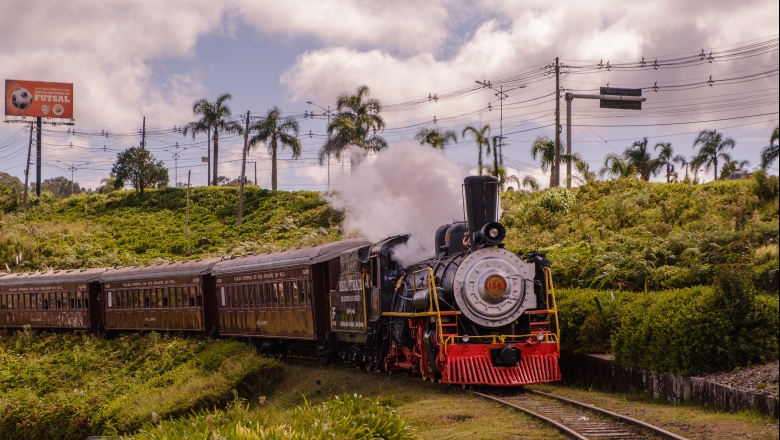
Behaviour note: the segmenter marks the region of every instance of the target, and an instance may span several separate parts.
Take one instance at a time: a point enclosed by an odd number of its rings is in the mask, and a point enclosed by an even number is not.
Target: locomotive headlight
[[[544,338],[544,334],[540,333],[538,333],[536,337],[539,342],[541,342]]]
[[[468,343],[469,339],[470,339],[469,335],[466,334],[462,336],[462,340],[464,343]]]
[[[493,239],[497,238],[499,236],[500,232],[498,229],[498,228],[493,227],[488,230],[488,235]]]

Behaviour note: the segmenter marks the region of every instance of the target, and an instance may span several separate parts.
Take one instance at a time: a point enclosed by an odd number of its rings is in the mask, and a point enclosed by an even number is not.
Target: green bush
[[[624,307],[621,313],[620,328],[613,334],[613,353],[617,361],[626,365],[662,372],[668,371],[686,375],[702,374],[714,370],[728,370],[740,366],[776,361],[778,357],[778,299],[755,294],[739,270],[727,270],[713,288],[699,287],[651,293]]]
[[[286,414],[273,414],[250,409],[248,405],[236,400],[224,410],[204,411],[180,420],[164,420],[156,414],[148,416],[145,425],[131,437],[135,440],[179,440],[200,438],[211,439],[282,440],[366,439],[409,440],[418,438],[409,426],[389,407],[380,399],[370,399],[344,394],[314,407],[307,402]]]

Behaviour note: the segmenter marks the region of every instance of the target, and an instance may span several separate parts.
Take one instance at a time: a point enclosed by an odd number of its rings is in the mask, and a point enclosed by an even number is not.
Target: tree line
[[[699,150],[689,159],[675,152],[670,142],[659,142],[651,150],[647,137],[636,141],[621,153],[612,153],[605,156],[603,166],[594,173],[579,153],[565,154],[565,144],[560,143],[559,157],[562,164],[572,164],[576,172],[569,178],[581,184],[594,180],[598,176],[602,178],[636,177],[647,180],[660,174],[669,182],[680,181],[679,170],[685,169],[684,181],[697,182],[699,171],[713,172],[713,178],[717,180],[749,166],[749,161],[735,159],[731,153],[737,142],[716,130],[701,130],[692,146]],[[320,166],[331,156],[340,161],[351,145],[365,152],[376,152],[388,147],[387,141],[378,134],[385,128],[381,101],[371,97],[371,90],[363,84],[353,92],[343,92],[336,99],[335,117],[327,124],[327,139],[317,153]],[[222,134],[244,134],[245,128],[232,117],[232,111],[229,105],[232,95],[225,93],[213,100],[199,99],[193,104],[192,111],[197,119],[184,125],[182,132],[184,136],[206,135],[210,162],[209,185],[231,184],[239,182],[219,175],[219,141]],[[248,126],[247,149],[255,150],[261,145],[265,146],[271,160],[271,189],[278,190],[278,163],[280,151],[289,148],[292,159],[298,159],[303,151],[299,137],[300,127],[295,118],[283,115],[280,107],[274,106],[265,115],[253,119]],[[141,194],[144,188],[164,186],[168,181],[168,174],[161,161],[157,161],[151,153],[138,146],[119,153],[106,185],[118,189],[130,184]],[[499,178],[503,186],[513,182],[519,188],[539,189],[540,185],[534,177],[507,176],[503,161],[502,143],[499,136],[491,136],[489,123],[481,126],[468,125],[460,131],[461,140],[473,138],[477,154],[477,169],[479,174],[486,172]],[[555,163],[555,143],[545,135],[533,140],[530,153],[533,160],[537,161],[545,174]],[[415,133],[415,139],[434,148],[443,149],[459,140],[456,131],[424,128]],[[765,169],[778,158],[778,127],[770,135],[770,143],[761,152],[761,168]],[[354,168],[360,160],[349,154],[350,163]],[[492,163],[485,166],[483,158],[492,156]]]

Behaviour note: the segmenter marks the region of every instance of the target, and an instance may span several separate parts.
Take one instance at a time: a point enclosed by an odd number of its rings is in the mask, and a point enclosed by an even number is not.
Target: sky
[[[714,128],[737,141],[732,155],[757,167],[761,148],[768,144],[771,131],[778,123],[778,3],[774,1],[555,1],[356,1],[154,0],[44,2],[40,0],[0,0],[0,74],[5,79],[69,82],[74,84],[75,126],[45,126],[43,132],[43,178],[72,175],[84,187],[96,188],[108,174],[118,152],[139,144],[142,119],[147,118],[147,147],[182,183],[190,170],[194,186],[206,183],[206,137],[183,136],[177,129],[193,119],[192,102],[230,92],[233,115],[262,115],[275,105],[300,122],[303,156],[292,161],[289,149],[280,153],[279,185],[281,189],[337,189],[350,165],[331,161],[330,167],[318,165],[317,152],[325,140],[326,122],[321,108],[334,107],[337,96],[365,84],[383,104],[387,128],[381,135],[392,145],[411,140],[422,127],[456,131],[459,141],[444,152],[450,159],[476,169],[477,153],[473,138],[460,136],[464,127],[490,124],[492,135],[505,134],[504,160],[511,173],[522,177],[530,174],[546,185],[550,178],[530,156],[530,145],[539,136],[554,137],[556,85],[549,66],[559,56],[561,67],[560,88],[580,94],[597,93],[602,86],[640,88],[647,99],[641,111],[601,109],[597,100],[574,99],[572,106],[572,147],[597,172],[606,154],[621,152],[636,140],[648,137],[650,145],[670,141],[676,153],[691,158],[697,131]],[[25,123],[0,123],[0,170],[23,179],[28,142]],[[220,174],[234,179],[240,172],[241,136],[224,136],[220,144]],[[249,153],[248,178],[270,187],[270,160],[264,145]],[[507,93],[502,108],[495,91],[476,85],[484,79]],[[565,128],[565,100],[561,99],[561,123]]]

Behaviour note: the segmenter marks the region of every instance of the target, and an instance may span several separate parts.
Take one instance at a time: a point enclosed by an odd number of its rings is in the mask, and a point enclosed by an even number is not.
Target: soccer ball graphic
[[[13,93],[11,97],[11,102],[13,106],[20,110],[24,110],[29,107],[32,101],[32,95],[27,89],[23,88],[17,88]]]

